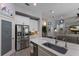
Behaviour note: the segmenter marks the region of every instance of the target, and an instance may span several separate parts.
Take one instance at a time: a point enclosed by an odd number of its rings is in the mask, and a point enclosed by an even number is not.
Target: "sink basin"
[[[65,54],[67,51],[68,50],[63,47],[58,46],[50,43],[48,42],[45,43],[43,43],[43,45],[56,51],[60,53]]]

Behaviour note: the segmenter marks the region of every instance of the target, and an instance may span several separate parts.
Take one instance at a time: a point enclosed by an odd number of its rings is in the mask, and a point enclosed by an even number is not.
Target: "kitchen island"
[[[30,41],[34,43],[38,46],[44,49],[52,54],[51,56],[56,56],[54,55],[61,56],[79,56],[79,45],[77,44],[67,42],[67,49],[66,47],[67,51],[65,54],[63,54],[55,50],[43,45],[44,43],[48,42],[52,44],[55,44],[55,39],[53,39],[42,37],[38,37],[36,38],[30,39]],[[66,42],[62,41],[59,40],[57,44],[57,46],[64,47],[65,49],[65,43]],[[38,49],[39,49],[39,48],[38,47]],[[38,56],[39,56],[39,55],[38,54]]]

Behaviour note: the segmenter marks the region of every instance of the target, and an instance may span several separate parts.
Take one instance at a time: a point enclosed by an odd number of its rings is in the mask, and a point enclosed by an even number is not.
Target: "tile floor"
[[[16,52],[11,55],[12,56],[30,56],[30,50],[31,49],[27,48]]]

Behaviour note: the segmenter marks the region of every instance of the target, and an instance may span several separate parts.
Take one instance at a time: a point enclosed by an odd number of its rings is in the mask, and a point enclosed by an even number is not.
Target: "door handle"
[[[16,39],[14,37],[11,39]]]

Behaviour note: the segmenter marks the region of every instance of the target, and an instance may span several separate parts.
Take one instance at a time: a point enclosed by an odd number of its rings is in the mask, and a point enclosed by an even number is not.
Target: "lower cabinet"
[[[39,46],[38,47],[38,56],[56,56],[56,55],[43,48]]]
[[[32,42],[30,44],[31,50],[30,55],[33,56],[38,56],[38,45],[36,43]]]

